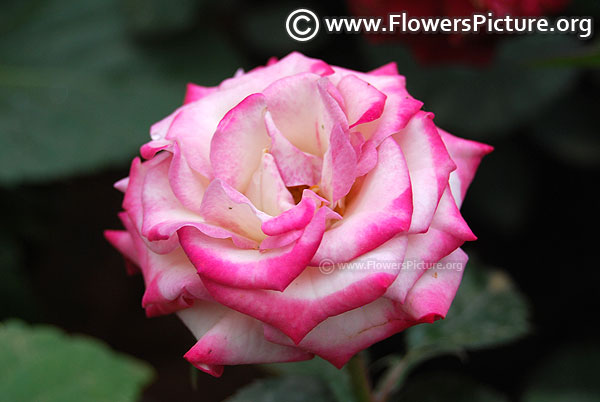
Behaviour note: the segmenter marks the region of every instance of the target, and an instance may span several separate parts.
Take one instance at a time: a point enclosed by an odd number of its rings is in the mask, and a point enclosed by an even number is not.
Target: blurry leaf
[[[434,372],[411,379],[406,386],[398,395],[394,400],[412,402],[507,402],[508,399],[494,390],[467,377],[448,372]]]
[[[283,401],[288,402],[330,402],[334,401],[333,397],[325,385],[316,378],[310,377],[293,377],[289,377],[273,378],[257,381],[239,391],[232,397],[226,400],[229,402],[279,402]]]
[[[600,136],[598,135],[596,118],[598,110],[597,89],[588,92],[580,91],[570,94],[547,110],[544,117],[530,132],[538,145],[560,159],[573,165],[585,168],[600,166]]]
[[[461,285],[453,302],[447,317],[432,324],[425,324],[412,327],[405,331],[407,345],[409,350],[434,348],[444,350],[478,349],[491,347],[510,342],[527,334],[530,328],[528,317],[528,305],[524,298],[514,287],[510,278],[503,272],[478,269],[471,263],[466,269]]]
[[[183,98],[186,82],[195,81],[203,85],[213,85],[232,74],[240,63],[226,41],[216,35],[210,22],[204,22],[202,29],[171,41],[144,45],[134,42],[128,33],[126,19],[122,12],[121,0],[50,0],[35,2],[26,13],[19,8],[13,10],[20,21],[0,36],[0,183],[48,179],[128,161],[147,140],[150,125],[164,117],[178,106]]]
[[[140,361],[111,351],[105,344],[88,337],[66,335],[58,329],[50,326],[29,326],[19,321],[8,321],[0,325],[0,399],[5,401],[34,402],[52,402],[89,401],[124,402],[137,400],[143,387],[148,384],[154,374],[151,367]]]
[[[600,400],[600,384],[597,379],[600,371],[600,348],[596,345],[590,345],[582,344],[563,349],[548,359],[543,366],[536,371],[533,377],[533,382],[525,393],[523,402],[596,402]]]
[[[337,402],[352,402],[355,398],[352,392],[352,387],[350,383],[350,378],[347,367],[342,368],[341,370],[336,368],[328,362],[318,357],[316,357],[311,360],[293,363],[281,363],[265,365],[263,367],[267,370],[283,376],[299,376],[316,377],[328,385]]]
[[[576,77],[577,71],[571,68],[533,68],[528,64],[533,60],[555,55],[565,51],[572,51],[582,44],[576,38],[563,35],[529,35],[501,39],[493,64],[486,68],[477,68],[455,65],[428,67],[417,65],[412,59],[408,51],[399,45],[371,45],[362,47],[373,68],[391,61],[398,62],[400,73],[407,76],[407,86],[411,94],[425,103],[424,109],[435,113],[438,125],[458,135],[485,141],[507,135],[514,129],[536,119],[538,112],[568,90]]]
[[[201,0],[179,0],[175,1],[165,0],[124,0],[125,13],[130,27],[136,34],[144,35],[161,34],[176,32],[180,32],[190,28],[193,25]]]

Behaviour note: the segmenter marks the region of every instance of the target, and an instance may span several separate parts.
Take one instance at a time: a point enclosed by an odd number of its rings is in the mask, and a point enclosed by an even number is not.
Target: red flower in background
[[[539,16],[560,12],[571,0],[348,0],[350,11],[357,16],[385,17],[389,14],[406,11],[409,16],[416,17],[462,17],[491,11],[497,16],[511,15],[516,16]],[[410,47],[416,59],[423,63],[434,63],[448,61],[455,61],[476,64],[485,64],[491,60],[498,36],[487,34],[405,34],[399,33],[395,35],[369,35],[369,39],[376,41],[400,39]]]

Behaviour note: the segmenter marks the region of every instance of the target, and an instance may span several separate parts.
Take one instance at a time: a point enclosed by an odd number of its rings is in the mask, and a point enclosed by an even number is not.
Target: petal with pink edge
[[[406,247],[406,236],[393,239],[380,247],[350,262],[336,266],[308,267],[282,292],[257,289],[241,289],[224,286],[208,280],[203,280],[208,290],[218,302],[273,326],[279,329],[298,344],[314,327],[329,317],[337,315],[370,303],[383,295],[387,288],[394,280],[400,271]]]
[[[412,204],[411,187],[406,163],[399,146],[392,138],[388,138],[378,147],[378,161],[374,169],[361,179],[353,188],[346,198],[346,208],[342,220],[335,223],[325,234],[318,250],[310,265],[317,266],[323,261],[330,261],[334,263],[346,262],[379,246],[398,234],[404,232],[409,229],[412,212]]]
[[[350,141],[349,134],[343,130],[340,125],[336,125],[332,129],[329,146],[323,158],[323,164],[321,178],[321,182],[322,194],[334,205],[339,200],[348,194],[356,179],[357,155]]]
[[[184,100],[184,104],[192,103],[218,90],[218,87],[206,87],[202,86],[192,83],[188,83],[186,87],[186,92]]]
[[[140,264],[140,259],[136,249],[133,241],[132,236],[128,231],[120,230],[104,230],[104,235],[111,245],[117,249],[125,258],[130,260],[133,263],[139,266]]]
[[[254,94],[249,96],[228,112],[220,122],[212,138],[210,148],[210,161],[212,165],[214,177],[222,180],[241,192],[245,192],[253,174],[260,165],[262,153],[268,147],[270,142],[266,130],[264,119],[266,108],[265,97],[261,94]]]
[[[311,359],[313,355],[294,347],[280,345],[269,342],[263,337],[263,324],[256,320],[215,303],[197,302],[194,307],[177,312],[180,318],[198,340],[196,344],[183,357],[199,369],[217,377],[221,376],[224,365],[250,364],[299,361]]]
[[[461,246],[466,241],[472,241],[477,239],[464,220],[455,203],[449,186],[448,185],[441,199],[429,230],[423,234],[409,235],[408,245],[404,267],[401,273],[386,293],[386,297],[404,303],[409,291],[425,271],[432,265],[448,255]]]
[[[454,197],[459,209],[466,194],[468,188],[483,157],[493,151],[493,147],[488,145],[454,136],[441,129],[438,128],[440,135],[446,146],[451,157],[457,166],[457,169],[450,176],[450,183]]]
[[[404,128],[412,116],[422,107],[423,103],[415,99],[407,92],[405,84],[405,77],[398,75],[378,75],[361,73],[339,67],[335,67],[336,74],[330,77],[331,81],[336,85],[347,76],[352,75],[370,84],[387,97],[383,111],[379,118],[370,122],[358,125],[354,129],[362,133],[366,140],[372,141],[376,147],[386,138]]]
[[[450,172],[454,170],[456,166],[450,157],[433,121],[433,114],[419,111],[412,117],[407,126],[393,137],[400,146],[406,159],[412,186],[413,198],[413,215],[410,229],[410,233],[424,233],[428,229],[440,199],[449,180]]]
[[[322,167],[322,162],[320,158],[302,151],[292,144],[281,132],[277,127],[270,112],[265,113],[265,122],[268,134],[271,140],[270,152],[274,157],[283,180],[286,186],[290,187],[303,185],[310,186],[316,185],[320,180],[320,175]]]
[[[391,62],[389,63],[384,65],[369,72],[368,73],[368,74],[373,75],[393,75],[391,76],[399,75],[398,70],[397,63],[395,62]]]
[[[142,191],[142,217],[141,234],[151,249],[162,254],[172,251],[179,246],[177,239],[176,231],[183,226],[193,226],[207,235],[218,238],[231,238],[239,247],[250,248],[258,248],[258,242],[247,237],[245,233],[237,233],[215,223],[207,221],[202,215],[202,208],[196,213],[184,207],[172,192],[168,175],[172,167],[170,155],[160,163],[147,168]],[[205,199],[213,200],[214,191]],[[260,231],[260,221],[257,227]]]
[[[168,152],[162,155],[158,155],[150,160],[142,163],[139,158],[135,158],[132,162],[129,177],[129,183],[123,201],[123,207],[133,224],[134,229],[141,237],[143,230],[144,215],[143,204],[143,190],[147,172],[154,167],[164,165],[171,157]],[[142,237],[146,245],[155,252],[160,253],[167,253],[178,247],[177,237],[165,236],[162,240],[150,241],[144,237]]]
[[[302,151],[319,157],[323,155],[329,144],[329,138],[331,131],[336,124],[340,124],[344,130],[348,128],[347,118],[337,102],[331,95],[328,89],[330,84],[327,79],[311,73],[303,73],[279,79],[267,87],[263,92],[267,100],[267,105],[276,126],[287,139],[297,148]]]
[[[208,179],[191,168],[184,155],[180,150],[179,146],[176,142],[172,148],[173,155],[168,172],[168,177],[170,186],[177,199],[188,209],[194,212],[199,212],[202,200],[205,190],[208,185]]]
[[[459,249],[440,262],[439,266],[430,269],[419,280],[409,294],[404,305],[385,298],[380,298],[370,304],[327,319],[310,332],[297,346],[302,349],[320,356],[340,369],[356,353],[411,326],[421,323],[430,323],[445,316],[459,286],[467,256]],[[265,326],[265,337],[270,341],[284,345],[295,345],[283,332],[271,326]]]
[[[269,85],[275,81],[280,79],[301,73],[311,73],[323,76],[333,74],[333,70],[328,64],[321,60],[309,58],[297,52],[292,52],[287,56],[276,62],[269,64],[265,67],[258,67],[241,76],[226,80],[221,83],[219,89],[234,89],[239,91],[243,91],[247,94],[252,93],[261,92]]]
[[[445,317],[455,296],[461,281],[465,266],[468,260],[468,256],[459,248],[425,271],[409,292],[403,306],[403,310],[415,318],[422,317],[433,314],[441,318]]]
[[[293,243],[283,248],[264,251],[237,248],[231,241],[212,238],[191,227],[184,227],[178,231],[180,243],[191,261],[196,267],[201,277],[232,287],[268,289],[282,291],[304,270],[313,256],[320,242],[324,232],[326,219],[330,216],[328,207],[319,208],[312,220],[305,228],[301,237]]]
[[[218,226],[248,239],[251,239],[259,243],[266,237],[261,228],[262,223],[272,217],[256,209],[250,200],[223,181],[217,179],[212,181],[206,190],[203,198],[199,213],[204,218],[207,223]]]
[[[149,250],[142,270],[146,286],[141,306],[146,309],[146,314],[150,317],[167,314],[187,308],[193,305],[195,300],[213,300],[198,276],[196,271],[181,248],[168,254],[162,255],[153,253]]]
[[[343,97],[346,114],[351,128],[357,125],[370,122],[379,118],[383,112],[387,96],[378,90],[372,85],[367,82],[362,80],[354,75],[346,75],[339,83],[337,87]]]
[[[148,316],[167,314],[191,306],[194,300],[213,300],[206,290],[193,266],[180,248],[166,254],[158,254],[151,251],[146,245],[141,236],[137,233],[132,221],[127,214],[123,213],[118,215],[130,235],[137,258],[136,262],[143,275],[146,288],[142,302]]]
[[[308,352],[313,353],[328,361],[338,368],[343,367],[355,354],[377,342],[387,338],[417,323],[401,310],[401,305],[385,298],[380,298],[371,303],[339,315],[331,317],[320,324],[296,345],[290,338],[273,326],[265,325],[265,338],[272,342],[289,346],[295,346]]]

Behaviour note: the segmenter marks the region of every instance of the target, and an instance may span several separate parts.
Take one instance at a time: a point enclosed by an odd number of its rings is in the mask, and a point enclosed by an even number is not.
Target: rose
[[[416,17],[468,17],[475,13],[483,13],[492,12],[499,17],[508,15],[517,16],[539,16],[561,12],[571,0],[378,0],[347,0],[349,8],[355,16],[371,16],[386,17],[390,14],[406,11],[409,16]],[[398,31],[398,35],[367,35],[370,40],[400,40],[409,46],[415,58],[422,63],[434,63],[448,61],[463,62],[473,64],[484,64],[489,62],[492,58],[496,41],[499,36],[482,34],[417,34],[407,35]]]
[[[225,365],[304,360],[319,355],[340,368],[358,351],[410,326],[444,317],[460,283],[466,256],[459,248],[464,241],[476,239],[458,210],[482,156],[492,150],[489,146],[455,137],[435,127],[432,114],[421,111],[422,103],[410,97],[393,63],[366,74],[333,66],[294,52],[283,59],[229,79],[212,89],[189,84],[183,107],[151,127],[151,141],[140,149],[145,161],[134,159],[129,176],[115,185],[125,193],[121,218],[126,231],[106,231],[106,237],[144,276],[146,288],[142,303],[149,317],[176,312],[199,340],[184,357],[200,369],[219,377]]]

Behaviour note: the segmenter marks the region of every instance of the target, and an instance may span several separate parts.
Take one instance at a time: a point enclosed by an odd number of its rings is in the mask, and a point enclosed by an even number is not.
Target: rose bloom
[[[482,157],[491,151],[492,147],[453,136],[435,126],[432,114],[421,110],[422,103],[409,96],[394,63],[364,74],[331,65],[296,53],[245,73],[241,71],[215,88],[188,84],[184,105],[150,128],[152,140],[141,148],[142,158],[133,160],[129,177],[115,184],[125,194],[121,219],[126,231],[106,231],[106,237],[144,277],[146,288],[142,302],[148,317],[176,312],[199,341],[184,355],[196,368],[220,377],[224,365],[298,361],[318,355],[340,368],[357,352],[414,324],[429,323],[446,315],[460,282],[467,255],[458,247],[475,238],[458,210]]]
[[[389,14],[405,11],[412,17],[467,17],[477,13],[493,12],[498,17],[509,15],[514,16],[540,16],[557,13],[566,7],[570,0],[347,0],[350,11],[356,16],[371,17],[383,17],[385,22]],[[399,32],[395,35],[377,35],[371,34],[367,35],[368,40],[379,41],[400,40],[409,46],[415,58],[421,63],[428,64],[451,61],[479,65],[489,63],[493,56],[498,35],[486,34],[413,34]]]

